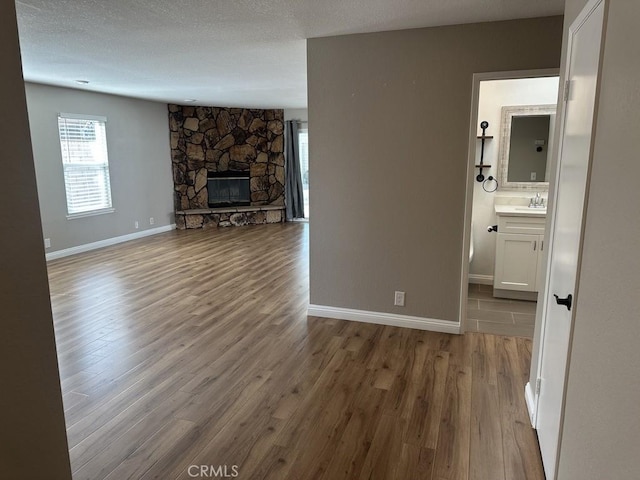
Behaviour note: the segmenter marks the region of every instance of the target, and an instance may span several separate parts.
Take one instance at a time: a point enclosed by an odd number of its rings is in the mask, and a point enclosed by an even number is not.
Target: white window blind
[[[80,215],[112,208],[108,158],[106,136],[106,119],[101,117],[91,117],[61,113],[58,117],[59,135],[61,147],[67,206],[69,216]]]

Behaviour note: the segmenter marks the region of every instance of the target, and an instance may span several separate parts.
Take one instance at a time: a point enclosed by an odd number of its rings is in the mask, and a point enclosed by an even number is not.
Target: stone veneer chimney
[[[176,211],[208,208],[207,173],[228,171],[249,172],[251,206],[284,206],[284,115],[281,109],[250,109],[169,105],[169,110],[170,141],[175,195],[174,199]]]

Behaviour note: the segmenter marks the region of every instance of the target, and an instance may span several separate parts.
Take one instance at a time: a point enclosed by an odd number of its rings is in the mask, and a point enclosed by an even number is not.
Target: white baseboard
[[[533,393],[531,386],[528,381],[525,387],[525,398],[531,424],[534,429],[535,427],[535,401]]]
[[[375,312],[319,305],[309,305],[308,310],[308,315],[312,316],[377,324],[432,331],[454,334],[460,334],[460,326],[459,322],[455,322],[428,318],[402,315],[380,312]]]
[[[490,275],[470,274],[469,273],[468,278],[469,283],[475,284],[492,285],[493,285],[494,281],[494,276]]]
[[[61,258],[101,248],[129,241],[170,231],[175,230],[176,226],[175,224],[159,227],[103,240],[56,251],[48,253],[46,253],[46,259],[47,261]]]

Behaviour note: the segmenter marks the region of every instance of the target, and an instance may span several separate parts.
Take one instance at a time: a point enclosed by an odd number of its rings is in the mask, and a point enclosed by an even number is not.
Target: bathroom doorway
[[[537,309],[537,292],[543,290],[542,260],[544,249],[544,236],[550,153],[555,127],[555,108],[558,97],[558,70],[489,73],[474,75],[469,151],[468,178],[463,249],[463,270],[461,282],[461,330],[533,338]]]

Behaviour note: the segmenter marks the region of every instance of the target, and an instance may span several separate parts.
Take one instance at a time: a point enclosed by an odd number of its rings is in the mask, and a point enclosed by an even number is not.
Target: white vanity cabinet
[[[494,296],[502,296],[499,291],[538,292],[541,287],[542,260],[544,249],[544,233],[546,217],[546,210],[528,208],[503,205],[496,205],[496,213],[498,217],[498,225],[494,277]]]

